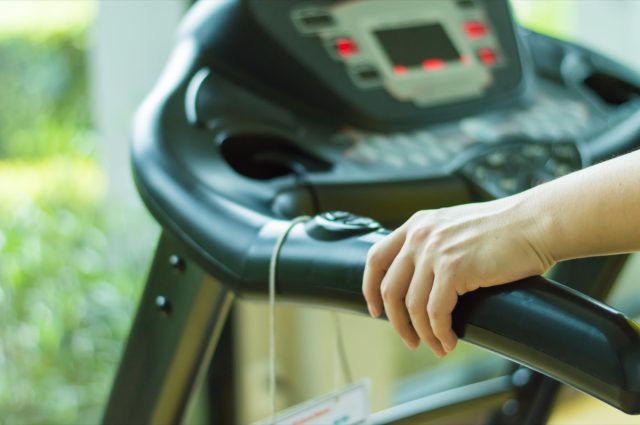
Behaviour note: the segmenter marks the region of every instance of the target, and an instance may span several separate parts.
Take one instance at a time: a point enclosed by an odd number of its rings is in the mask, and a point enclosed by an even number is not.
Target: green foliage
[[[74,32],[85,32],[95,16],[97,11],[97,0],[57,0],[35,1],[13,0],[3,0],[0,4],[0,42],[3,37],[19,35],[23,37],[49,37],[52,33],[61,32],[67,34]]]
[[[94,155],[97,141],[91,130],[85,42],[87,23],[78,17],[73,26],[65,27],[63,9],[79,5],[48,2],[0,2],[0,424],[86,424],[99,422],[150,260],[155,235],[146,216],[104,202],[104,175]],[[60,18],[49,26],[38,23],[46,17],[45,9]],[[11,19],[21,15],[24,26]],[[88,9],[86,0],[79,7]],[[8,30],[7,21],[15,24]]]
[[[0,381],[0,409],[3,421],[10,423],[96,423],[107,397],[107,393],[129,325],[150,255],[149,250],[123,251],[122,241],[114,238],[120,228],[137,225],[126,217],[120,217],[98,205],[49,201],[45,202],[25,202],[15,208],[0,210],[0,332],[2,344],[0,348],[0,366],[5,376]]]
[[[62,152],[66,153],[87,154],[93,152],[95,144],[87,134],[90,127],[90,115],[87,80],[86,52],[84,46],[85,32],[55,32],[47,36],[31,37],[17,34],[0,39],[0,157],[38,157]]]
[[[525,27],[548,35],[562,39],[567,39],[573,34],[575,25],[574,19],[579,2],[564,1],[556,0],[511,0],[515,16],[518,22]]]

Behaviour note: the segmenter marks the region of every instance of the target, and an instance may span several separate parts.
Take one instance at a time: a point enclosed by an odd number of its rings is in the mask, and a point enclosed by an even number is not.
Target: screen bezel
[[[398,101],[383,89],[363,90],[355,86],[345,71],[344,64],[328,56],[325,45],[318,38],[301,36],[290,17],[290,12],[301,4],[300,0],[283,0],[274,4],[250,0],[250,6],[260,24],[296,62],[303,67],[309,75],[305,76],[300,73],[279,79],[277,83],[281,90],[282,100],[292,104],[301,112],[308,111],[318,119],[322,117],[326,121],[376,130],[397,130],[423,127],[428,124],[446,121],[492,109],[505,108],[519,103],[532,92],[535,83],[532,64],[517,34],[508,0],[476,0],[485,10],[505,55],[509,57],[508,63],[491,71],[496,82],[482,97],[458,101],[453,103],[422,107],[409,102]],[[316,0],[317,5],[328,8],[345,3],[341,0]],[[300,89],[305,91],[304,100],[299,97]],[[310,77],[317,82],[309,85]]]

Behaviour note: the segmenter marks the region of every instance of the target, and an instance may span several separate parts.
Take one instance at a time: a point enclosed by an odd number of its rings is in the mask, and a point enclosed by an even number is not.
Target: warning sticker
[[[280,412],[276,417],[276,424],[281,425],[348,425],[365,424],[370,412],[370,380],[362,380],[340,390],[307,401]],[[253,425],[268,425],[272,424],[271,418],[267,418]]]

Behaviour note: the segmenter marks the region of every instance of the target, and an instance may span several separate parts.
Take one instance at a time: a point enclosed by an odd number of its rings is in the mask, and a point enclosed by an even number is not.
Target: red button
[[[338,38],[336,41],[336,49],[339,55],[344,58],[352,56],[358,53],[358,49],[357,45],[354,40],[347,38]]]
[[[496,64],[497,60],[497,55],[495,51],[489,48],[480,48],[478,51],[478,55],[482,62],[489,66],[492,66]]]
[[[400,75],[406,74],[408,71],[407,67],[403,65],[395,65],[393,69],[395,74]]]
[[[442,59],[436,58],[432,58],[423,61],[422,64],[423,69],[424,69],[428,71],[438,70],[444,68],[445,64],[445,63]]]
[[[469,38],[474,39],[482,37],[487,34],[487,28],[483,22],[479,21],[466,21],[464,24],[464,30]]]

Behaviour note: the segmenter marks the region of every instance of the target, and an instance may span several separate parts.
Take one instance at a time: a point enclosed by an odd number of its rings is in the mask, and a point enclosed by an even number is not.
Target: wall
[[[102,140],[102,153],[108,172],[109,195],[112,201],[133,205],[139,205],[129,166],[129,148],[131,124],[135,110],[151,89],[164,66],[174,43],[174,32],[187,6],[186,0],[149,1],[144,0],[110,1],[104,0],[100,2],[93,34],[93,47],[90,59],[93,108],[96,128]]]

